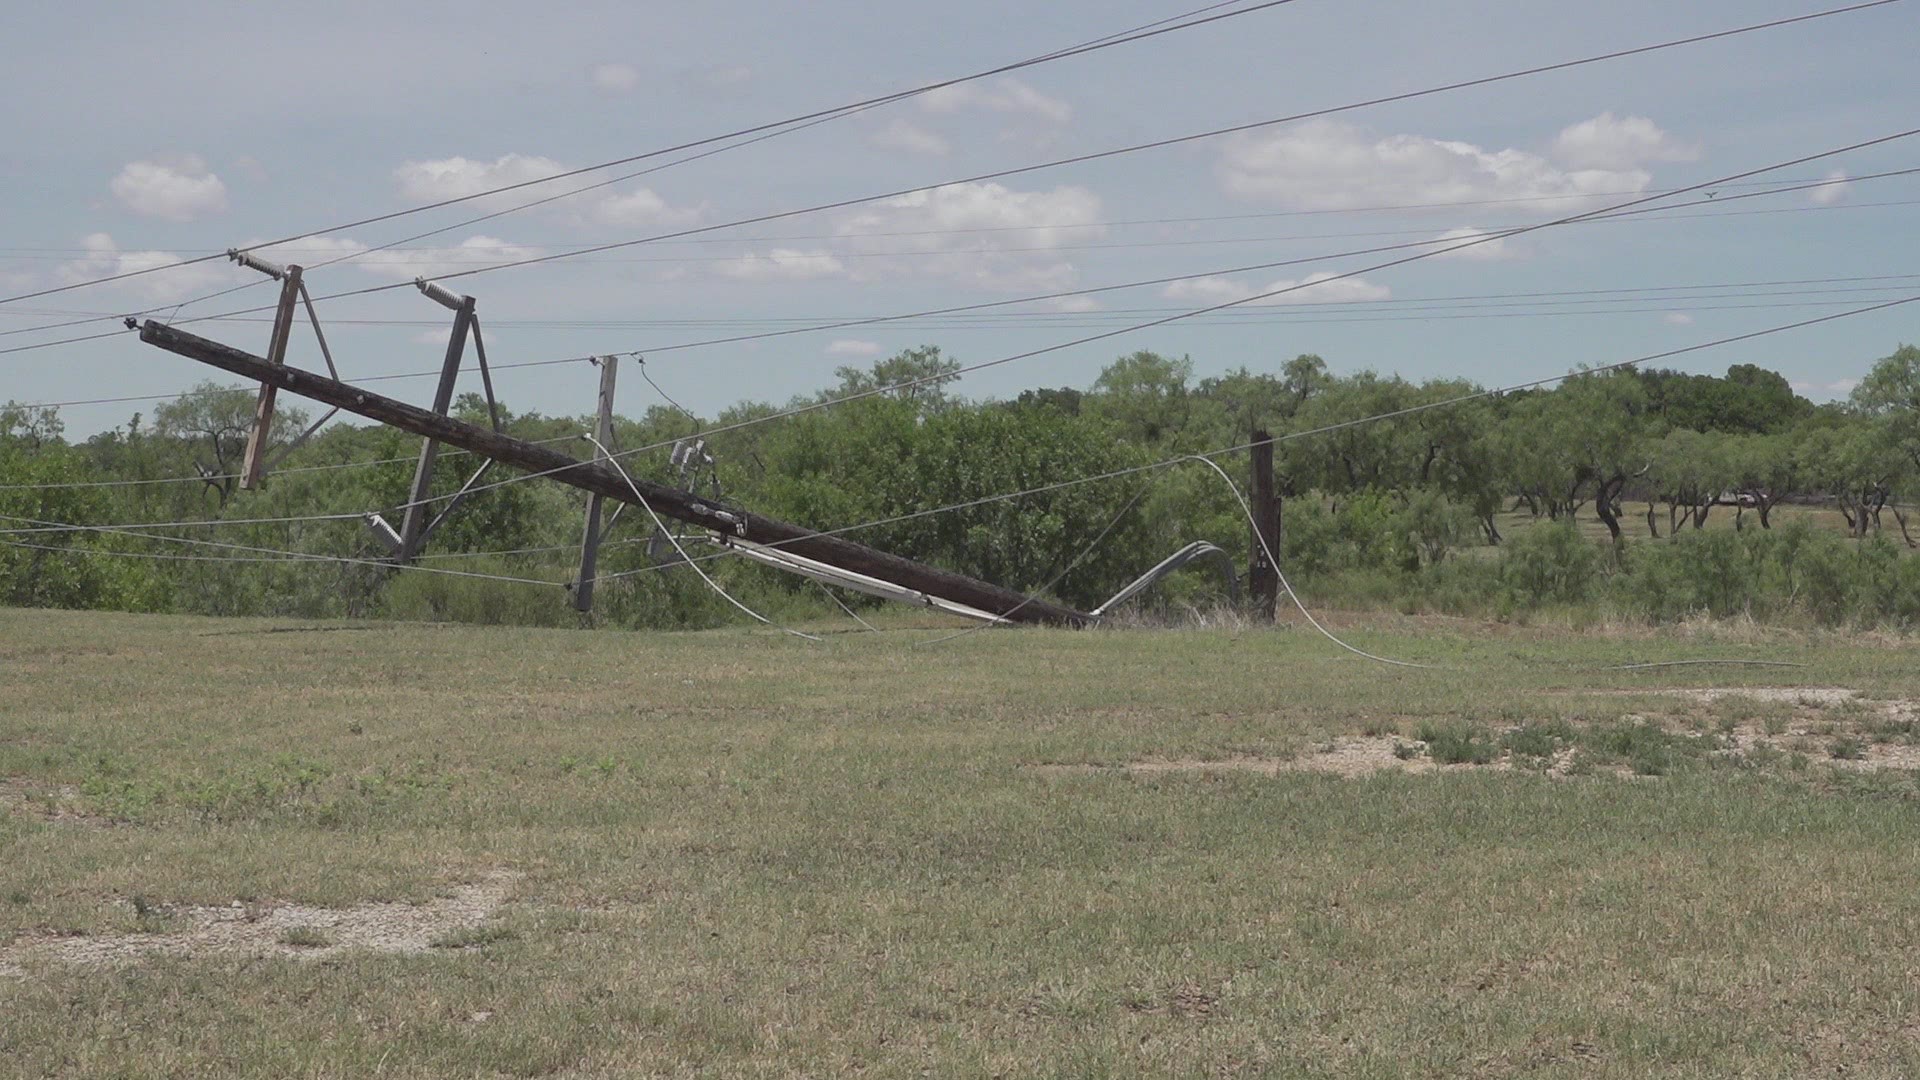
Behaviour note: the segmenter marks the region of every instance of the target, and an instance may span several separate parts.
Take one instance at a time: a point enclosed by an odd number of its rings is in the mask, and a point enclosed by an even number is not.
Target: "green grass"
[[[152,1076],[1410,1076],[1908,1076],[1920,1074],[1920,891],[1920,787],[1908,773],[1851,774],[1778,748],[1742,761],[1724,755],[1720,719],[1774,720],[1658,693],[1675,687],[1848,686],[1886,702],[1920,699],[1920,671],[1907,641],[1747,630],[1605,636],[1383,616],[1346,628],[1362,648],[1448,667],[1436,673],[1374,667],[1301,630],[988,633],[920,649],[929,632],[839,635],[819,646],[769,633],[631,634],[393,625],[358,633],[259,633],[273,622],[0,610],[0,944],[190,932],[162,913],[209,906],[427,904],[465,883],[506,880],[507,901],[482,924],[414,954],[347,949],[312,958],[207,952],[0,973],[0,1074]],[[1467,766],[1348,779],[1301,770],[1072,768],[1148,762],[1313,761],[1312,747],[1368,732],[1454,734]],[[1694,657],[1794,659],[1805,669],[1703,668],[1605,673],[1599,665]],[[1539,762],[1572,747],[1586,776],[1496,767],[1484,752]],[[1867,752],[1871,719],[1834,710],[1825,719]]]

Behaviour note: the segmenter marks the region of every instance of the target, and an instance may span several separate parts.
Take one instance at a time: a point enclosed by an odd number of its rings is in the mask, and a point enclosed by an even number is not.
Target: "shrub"
[[[1418,736],[1427,746],[1429,757],[1441,764],[1469,763],[1479,765],[1491,763],[1499,755],[1499,747],[1485,728],[1468,724],[1437,724],[1429,722],[1421,725]]]
[[[1595,545],[1583,537],[1571,522],[1556,522],[1539,525],[1522,532],[1506,545],[1500,561],[1500,581],[1511,602],[1525,610],[1550,604],[1575,605],[1587,602],[1595,593],[1601,568],[1601,556]]]

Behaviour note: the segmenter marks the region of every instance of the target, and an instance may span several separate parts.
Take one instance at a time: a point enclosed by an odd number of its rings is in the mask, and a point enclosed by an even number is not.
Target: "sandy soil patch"
[[[1748,699],[1772,703],[1784,703],[1812,708],[1830,708],[1858,698],[1859,691],[1848,688],[1805,688],[1758,687],[1754,688],[1715,688],[1658,690],[1651,693],[1689,698],[1709,703],[1724,699]]]
[[[336,909],[287,904],[163,909],[158,912],[173,928],[165,932],[79,937],[27,937],[0,950],[0,975],[19,976],[36,966],[127,963],[152,955],[197,956],[218,953],[317,958],[357,949],[388,953],[422,953],[444,934],[480,926],[505,903],[509,885],[518,875],[502,871],[419,905],[386,901]],[[287,937],[318,942],[310,945],[288,944]]]
[[[1184,773],[1215,773],[1250,772],[1271,776],[1292,772],[1322,773],[1355,779],[1383,772],[1423,773],[1485,769],[1505,770],[1511,767],[1505,759],[1483,765],[1464,763],[1442,765],[1428,757],[1425,744],[1417,740],[1389,736],[1337,738],[1290,757],[1242,756],[1219,759],[1157,759],[1112,766],[1088,764],[1052,764],[1035,766],[1036,771],[1056,775],[1116,772],[1145,776]]]

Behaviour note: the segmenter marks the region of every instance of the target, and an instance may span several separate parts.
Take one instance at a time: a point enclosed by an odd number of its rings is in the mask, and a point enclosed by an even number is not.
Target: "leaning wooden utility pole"
[[[893,583],[1017,622],[1084,625],[1093,621],[1087,613],[874,549],[852,541],[760,515],[638,477],[628,480],[612,463],[585,461],[300,369],[269,364],[263,358],[149,319],[140,326],[141,341],[226,371],[469,451],[481,457],[629,504],[650,506],[656,513],[711,530],[723,539],[738,538],[777,548],[825,565]]]
[[[1253,517],[1250,595],[1256,617],[1271,622],[1276,616],[1279,582],[1278,568],[1266,557],[1269,549],[1278,559],[1281,547],[1281,505],[1274,486],[1274,445],[1271,435],[1265,430],[1255,429],[1252,433],[1251,458],[1251,500]]]
[[[428,521],[426,500],[430,492],[438,446],[437,440],[428,439],[422,447],[399,535],[401,540],[400,561],[410,561],[418,551]],[[448,413],[474,316],[475,300],[472,296],[459,296],[454,303],[455,316],[432,406],[433,412],[443,417]]]
[[[603,496],[593,492],[588,499],[578,578],[574,589],[573,600],[575,609],[582,613],[591,613],[593,596],[597,574],[597,552],[602,533],[601,523]],[[601,367],[597,407],[596,438],[600,447],[612,448],[613,444],[613,406],[618,358],[609,354],[594,361]],[[596,461],[604,456],[596,448]]]
[[[264,455],[270,432],[275,403],[275,389],[263,383],[258,393],[254,421],[248,437],[239,487],[252,490],[260,485],[265,465]],[[295,305],[300,295],[302,268],[298,265],[289,265],[284,268],[281,293],[270,335],[267,361],[276,364],[284,364],[295,312]]]
[[[302,279],[303,268],[298,265],[281,266],[239,249],[230,249],[226,255],[235,262],[281,282],[282,288],[270,334],[267,358],[269,363],[284,364],[297,302],[304,303],[316,340],[330,373],[337,378],[338,374],[310,296]],[[275,387],[263,384],[258,393],[253,424],[249,431],[239,483],[242,489],[258,489],[271,465],[302,444],[332,418],[337,409],[323,415],[300,434],[285,442],[271,463],[265,456],[271,434],[275,403]]]

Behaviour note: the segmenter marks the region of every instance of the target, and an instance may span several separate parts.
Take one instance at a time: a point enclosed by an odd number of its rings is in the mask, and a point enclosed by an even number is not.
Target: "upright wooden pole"
[[[401,530],[402,549],[398,557],[400,562],[410,562],[415,555],[428,519],[428,508],[424,503],[430,492],[438,441],[429,437],[423,445]],[[448,414],[474,314],[474,297],[462,296],[457,309],[431,411],[442,418]]]
[[[1266,557],[1269,549],[1277,559],[1281,549],[1281,509],[1274,485],[1274,448],[1271,434],[1256,428],[1252,433],[1251,460],[1251,495],[1253,518],[1250,593],[1255,617],[1270,622],[1275,618],[1279,588],[1278,568]]]
[[[729,537],[737,537],[1004,617],[1014,622],[1086,625],[1094,620],[1086,613],[996,585],[875,549],[841,536],[823,533],[638,477],[623,476],[611,463],[578,460],[551,448],[519,440],[310,372],[266,362],[260,357],[149,319],[140,326],[141,341],[209,365],[427,438],[439,440],[522,471],[549,475],[551,479],[624,503],[649,505],[656,513]]]
[[[265,449],[269,438],[276,397],[276,387],[263,383],[257,396],[254,422],[248,436],[239,486],[250,491],[259,485],[264,469]],[[275,364],[284,364],[296,303],[302,295],[301,282],[302,267],[289,264],[282,277],[282,289],[270,335],[267,362]]]
[[[597,493],[589,493],[581,554],[579,575],[574,592],[574,606],[578,612],[590,613],[597,574],[597,550],[600,542],[603,496]],[[617,357],[609,355],[599,359],[600,379],[597,406],[596,438],[601,446],[612,447],[613,407],[617,369]],[[603,455],[596,449],[595,459],[599,460]]]

